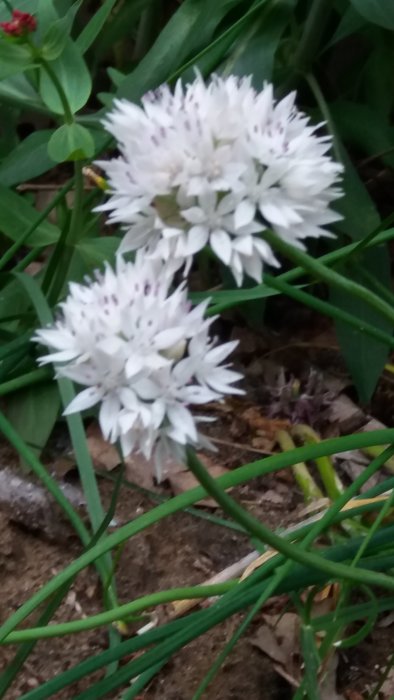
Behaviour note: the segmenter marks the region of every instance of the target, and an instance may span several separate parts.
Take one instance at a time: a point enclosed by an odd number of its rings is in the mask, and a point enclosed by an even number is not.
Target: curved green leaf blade
[[[45,129],[33,133],[26,137],[0,164],[0,180],[3,186],[11,187],[20,183],[39,176],[54,167],[55,163],[48,155],[48,142],[54,131]]]
[[[76,40],[76,45],[82,55],[87,51],[96,39],[109,16],[117,0],[105,0],[102,5],[93,15]]]
[[[39,213],[29,203],[24,197],[1,185],[0,186],[0,210],[2,214],[0,221],[0,231],[9,238],[16,241],[31,227],[35,220],[39,218]],[[56,226],[49,222],[43,221],[30,236],[26,244],[31,247],[50,245],[59,239],[60,231]]]
[[[6,414],[13,426],[38,457],[45,446],[55,424],[60,407],[60,398],[56,383],[51,381],[22,390],[7,398]]]
[[[34,63],[29,49],[25,45],[14,44],[7,40],[4,36],[0,36],[0,80],[21,72],[33,67]]]
[[[139,99],[147,90],[160,84],[179,68],[192,52],[197,52],[211,41],[217,27],[234,5],[238,4],[240,0],[218,0],[213,4],[208,0],[185,0],[171,18],[160,34],[152,48],[139,64],[136,69],[123,80],[118,90],[117,96],[126,98],[134,101]]]

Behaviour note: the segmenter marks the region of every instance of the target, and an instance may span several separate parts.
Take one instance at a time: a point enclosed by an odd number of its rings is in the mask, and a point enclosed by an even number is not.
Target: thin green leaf
[[[22,182],[35,178],[53,168],[55,164],[48,154],[48,141],[53,134],[53,130],[46,129],[42,129],[27,136],[7,157],[3,159],[0,165],[0,180],[2,185],[6,187],[11,187]]]
[[[218,0],[214,5],[208,0],[185,0],[164,28],[153,46],[134,71],[123,80],[117,92],[117,97],[125,97],[133,101],[137,100],[149,89],[158,85],[167,80],[168,76],[176,71],[189,56],[211,41],[215,30],[234,5],[238,4],[239,0]]]
[[[30,448],[38,456],[44,448],[56,422],[60,406],[60,399],[56,384],[52,381],[33,386],[7,397],[6,414],[14,428],[26,443],[35,446]],[[25,462],[24,467],[28,466]]]
[[[302,625],[301,630],[301,646],[304,663],[304,681],[308,700],[320,700],[319,684],[318,679],[318,672],[320,663],[319,654],[316,646],[314,629],[309,625]]]
[[[0,221],[0,231],[14,241],[23,236],[24,234],[40,216],[38,212],[32,207],[24,197],[1,185],[0,186],[0,210],[2,214]],[[39,224],[35,230],[30,236],[26,244],[32,247],[49,245],[57,241],[61,232],[54,224],[44,221]]]
[[[253,85],[258,89],[262,88],[264,81],[270,81],[272,78],[275,54],[278,48],[281,37],[287,25],[291,19],[291,12],[296,0],[287,0],[279,5],[269,5],[266,12],[262,11],[261,16],[254,20],[243,38],[238,39],[233,55],[223,67],[226,74],[231,73],[242,76],[247,75],[252,75]]]
[[[86,53],[97,37],[105,24],[117,0],[105,0],[99,9],[95,11],[91,18],[78,37],[75,42],[76,45],[81,54]]]

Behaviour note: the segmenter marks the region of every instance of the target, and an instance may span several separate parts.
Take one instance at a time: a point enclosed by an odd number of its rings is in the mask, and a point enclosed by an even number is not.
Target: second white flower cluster
[[[170,454],[183,461],[185,445],[210,447],[209,442],[198,432],[198,423],[209,419],[202,417],[193,417],[190,408],[222,399],[225,394],[244,393],[231,385],[242,376],[222,363],[236,346],[236,341],[218,345],[208,336],[213,319],[204,319],[207,302],[192,308],[188,301],[185,283],[173,290],[173,277],[167,266],[158,261],[150,261],[141,250],[133,263],[118,258],[116,271],[108,265],[103,274],[97,273],[95,279],[85,284],[71,283],[68,298],[61,304],[58,320],[50,327],[38,330],[34,339],[54,351],[40,359],[40,364],[55,363],[58,375],[68,378],[85,387],[67,407],[65,414],[83,411],[99,404],[99,421],[104,437],[112,443],[119,441],[124,456],[136,450],[149,458],[154,454],[157,478],[161,478],[162,465]]]

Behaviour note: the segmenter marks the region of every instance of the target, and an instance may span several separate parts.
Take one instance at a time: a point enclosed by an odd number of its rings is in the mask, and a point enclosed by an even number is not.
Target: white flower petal
[[[256,207],[248,200],[242,200],[236,208],[234,216],[234,224],[236,230],[251,223],[255,216]]]
[[[224,231],[220,230],[216,230],[211,234],[210,239],[210,243],[211,247],[214,252],[224,264],[229,265],[232,255],[232,246],[230,236]]]
[[[95,387],[89,387],[78,394],[68,405],[64,411],[64,415],[68,415],[79,412],[83,411],[94,406],[101,400],[103,396],[103,392],[99,388]]]

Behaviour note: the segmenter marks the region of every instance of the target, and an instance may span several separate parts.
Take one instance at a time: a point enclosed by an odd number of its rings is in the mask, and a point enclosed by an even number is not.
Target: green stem
[[[53,377],[52,371],[47,368],[40,368],[20,376],[16,378],[0,384],[0,396],[4,396],[25,387],[40,383]]]
[[[126,620],[131,616],[153,607],[175,601],[200,598],[205,599],[214,596],[219,596],[234,588],[238,585],[238,581],[234,580],[218,584],[205,585],[192,587],[176,588],[147,595],[136,600],[87,618],[60,624],[55,624],[45,627],[39,627],[13,632],[4,639],[2,643],[8,644],[62,636],[69,634],[81,632],[122,620]]]
[[[32,249],[22,260],[13,267],[13,272],[17,272],[24,271],[29,264],[38,258],[42,253],[45,247],[38,247]]]
[[[305,78],[316,100],[319,109],[328,127],[328,130],[332,137],[333,141],[333,150],[337,161],[342,162],[343,160],[341,144],[337,136],[337,132],[336,127],[331,115],[328,105],[320,88],[320,85],[312,73],[307,73]],[[371,236],[372,241],[373,236]]]
[[[6,644],[28,640],[36,640],[44,638],[62,636],[71,633],[76,633],[110,623],[119,621],[149,608],[177,600],[209,597],[219,595],[235,588],[238,582],[234,579],[223,584],[175,589],[148,595],[116,608],[85,619],[56,625],[51,625],[49,629],[43,626],[10,633],[1,643]],[[328,511],[317,521],[299,547],[307,548],[326,527],[330,517],[331,522],[341,509],[337,506]],[[295,539],[305,527],[301,524],[299,530],[291,528],[287,531],[280,533],[283,538]],[[355,513],[368,511],[372,509],[372,504],[358,508],[349,509],[344,517],[350,517]],[[290,570],[284,566],[280,568],[281,575],[276,581],[276,587]],[[293,561],[288,561],[285,565],[293,565]],[[94,537],[89,546],[93,546]],[[374,504],[374,508],[378,508],[378,504]],[[223,585],[223,590],[219,588]]]
[[[295,479],[303,494],[304,500],[308,503],[321,499],[323,495],[304,462],[303,462],[293,464],[292,469]],[[279,430],[276,435],[276,439],[279,444],[282,451],[290,451],[295,449],[295,445],[289,433],[284,430]]]
[[[264,283],[255,286],[249,289],[220,291],[212,293],[195,293],[190,295],[192,300],[199,301],[208,297],[209,295],[214,303],[209,307],[207,314],[211,315],[216,315],[227,309],[232,307],[236,304],[261,298],[261,292],[266,289],[266,274],[264,274]],[[351,243],[324,255],[318,258],[318,261],[328,267],[353,256],[357,248],[358,243]],[[374,240],[369,242],[365,247],[370,248],[391,241],[394,237],[394,228],[383,232],[380,231],[374,232]],[[301,267],[297,267],[275,277],[276,279],[285,283],[294,282],[300,277],[305,274],[305,270]]]
[[[311,568],[324,572],[335,579],[342,578],[349,581],[381,586],[394,591],[394,579],[384,574],[372,573],[366,569],[355,569],[340,563],[335,564],[315,554],[305,552],[299,547],[277,535],[247,512],[226,493],[210,475],[192,450],[187,451],[187,462],[191,471],[205,490],[231,517],[248,530],[251,535],[289,559]]]
[[[315,459],[318,468],[320,476],[328,496],[333,502],[340,496],[344,489],[342,484],[329,457],[326,456]],[[292,428],[292,433],[295,437],[299,437],[305,444],[316,444],[322,442],[316,432],[309,425],[298,424]]]
[[[376,328],[372,325],[357,318],[351,314],[340,309],[299,289],[288,284],[278,277],[274,277],[266,273],[264,277],[266,285],[275,289],[286,295],[315,310],[336,320],[340,320],[357,329],[358,331],[363,332],[391,348],[394,348],[394,338],[388,334]]]
[[[363,286],[323,265],[317,260],[313,258],[303,251],[284,241],[277,235],[270,231],[264,231],[263,237],[273,248],[281,253],[288,259],[302,267],[316,279],[326,282],[330,286],[335,287],[346,294],[350,294],[358,298],[376,310],[391,322],[394,323],[394,310],[392,306]]]
[[[169,503],[162,504],[112,533],[70,564],[61,572],[55,576],[18,609],[0,628],[0,642],[22,621],[61,586],[98,558],[155,523],[198,502],[207,494],[201,486],[174,497]],[[284,453],[266,458],[239,468],[217,479],[217,483],[221,489],[239,485],[257,477],[291,466],[295,462],[311,460],[323,455],[338,453],[367,446],[394,442],[394,429],[386,429],[322,441],[318,445],[296,448],[292,454]],[[342,507],[363,481],[357,479],[329,510],[334,507]],[[384,454],[378,457],[361,476],[368,479],[374,472],[370,470],[379,468],[386,460],[390,450],[386,450]],[[327,513],[322,518],[322,523],[327,524]],[[345,501],[340,500],[346,496]]]
[[[388,288],[366,269],[360,265],[357,269],[357,271],[362,280],[383,299],[394,307],[394,294],[391,289]]]

